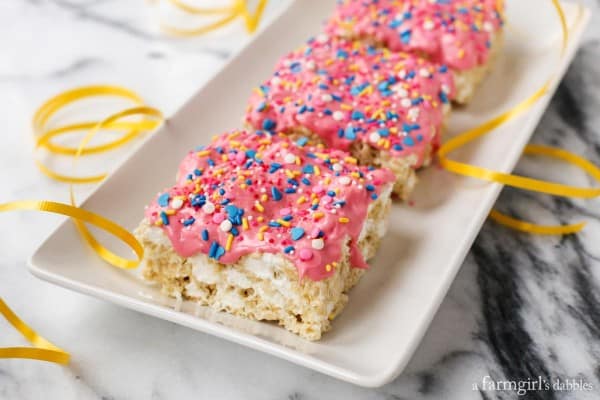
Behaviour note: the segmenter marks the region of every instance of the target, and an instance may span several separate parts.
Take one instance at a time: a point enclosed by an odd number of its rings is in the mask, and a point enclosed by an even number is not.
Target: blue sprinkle
[[[446,104],[449,103],[449,100],[445,92],[441,91],[439,94],[439,97],[442,102],[442,103]]]
[[[271,191],[272,196],[275,201],[279,201],[281,200],[283,196],[281,192],[274,186],[272,186]]]
[[[367,184],[366,186],[366,190],[371,192],[372,191],[376,190],[375,189],[375,187],[371,184]]]
[[[304,137],[300,137],[296,142],[296,144],[300,147],[304,147],[308,142],[308,138]]]
[[[291,252],[295,251],[295,248],[292,246],[287,246],[284,250],[284,251],[286,254],[290,254]]]
[[[415,143],[412,137],[408,136],[406,136],[403,141],[403,144],[409,147],[411,147],[415,145]]]
[[[169,220],[167,214],[163,211],[161,211],[160,216],[162,222],[164,226],[168,226],[169,224]]]
[[[303,177],[301,181],[303,181],[301,182],[308,186],[312,185],[311,184],[310,180],[305,177]]]
[[[188,226],[191,225],[195,222],[195,218],[194,217],[190,217],[182,222],[184,226]]]
[[[289,233],[292,235],[292,239],[295,240],[301,240],[304,235],[304,229],[301,228],[297,226],[297,227],[291,229],[293,230]]]
[[[357,120],[364,119],[365,117],[365,116],[361,111],[355,110],[354,110],[351,115],[351,117],[353,120]]]
[[[306,174],[313,174],[314,172],[314,166],[310,164],[308,164],[303,167],[302,172]]]
[[[269,131],[273,130],[276,126],[276,122],[268,118],[264,120],[262,126],[263,129]]]
[[[215,253],[214,257],[217,261],[218,260],[225,254],[225,250],[222,246],[218,245],[218,246]]]
[[[277,163],[272,163],[269,169],[269,173],[273,173],[280,169],[282,166],[281,164]]]
[[[169,193],[164,193],[159,196],[157,200],[158,204],[162,207],[167,207],[170,199],[170,197]]]
[[[402,43],[407,44],[409,44],[411,39],[411,30],[405,30],[407,31],[403,31],[400,35]]]
[[[281,224],[279,222],[272,220],[270,221],[269,221],[268,225],[271,227],[281,227]]]
[[[194,207],[201,207],[206,203],[206,199],[204,195],[197,195],[193,197],[191,201],[191,205]]]
[[[209,233],[207,229],[203,229],[201,233],[201,236],[204,241],[208,241],[209,239]]]
[[[378,196],[376,193],[372,193],[371,195],[371,199],[373,200],[377,200]]]
[[[194,169],[194,175],[199,176],[203,175],[202,174],[202,171],[198,169]]]
[[[349,126],[345,129],[344,134],[344,135],[347,139],[352,140],[356,139],[356,132],[354,127],[350,126]]]

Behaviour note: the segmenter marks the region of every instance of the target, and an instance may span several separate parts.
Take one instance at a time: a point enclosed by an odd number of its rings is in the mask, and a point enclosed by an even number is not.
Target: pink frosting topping
[[[361,37],[370,37],[394,51],[418,51],[434,61],[446,64],[457,70],[466,70],[485,64],[488,59],[491,35],[502,28],[503,0],[340,0],[327,26],[326,31],[345,36],[350,32]]]
[[[257,129],[287,133],[301,126],[317,135],[329,146],[348,151],[356,141],[366,142],[372,147],[390,152],[395,157],[415,156],[415,169],[420,166],[430,146],[437,147],[444,116],[443,106],[454,94],[453,77],[447,68],[406,53],[395,53],[359,42],[340,39],[323,34],[310,40],[303,46],[281,59],[273,76],[255,91],[250,99],[245,121]]]
[[[177,185],[159,194],[146,209],[146,217],[152,224],[162,227],[177,253],[186,258],[201,253],[226,264],[235,263],[240,257],[252,253],[274,253],[283,255],[294,263],[301,277],[318,280],[331,276],[341,259],[344,242],[350,237],[351,264],[359,269],[368,267],[356,243],[366,219],[369,205],[380,195],[383,187],[395,179],[389,170],[358,167],[354,159],[344,152],[311,145],[307,139],[302,138],[294,142],[287,137],[258,132],[233,131],[216,137],[210,145],[191,151],[180,164]]]

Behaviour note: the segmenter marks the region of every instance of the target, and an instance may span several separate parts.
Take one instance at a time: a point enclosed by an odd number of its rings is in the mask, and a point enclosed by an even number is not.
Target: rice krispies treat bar
[[[280,60],[272,77],[257,89],[250,98],[245,120],[252,128],[298,136],[310,136],[331,147],[349,151],[361,164],[389,168],[398,177],[393,191],[402,198],[406,198],[416,181],[414,170],[428,165],[441,140],[445,117],[450,110],[449,100],[454,94],[453,78],[447,68],[406,53],[395,53],[360,42],[342,39],[322,34]]]
[[[325,31],[343,37],[364,40],[372,44],[386,47],[393,51],[402,51],[413,52],[436,62],[448,65],[456,75],[456,95],[453,100],[460,104],[467,104],[479,83],[487,73],[502,45],[502,35],[504,4],[503,0],[376,0],[341,0],[337,5],[333,15],[328,22]]]
[[[176,186],[159,194],[146,210],[146,216],[135,233],[145,248],[144,277],[160,284],[164,293],[247,318],[276,321],[287,329],[311,340],[318,340],[347,302],[346,293],[358,280],[368,266],[365,261],[373,256],[386,229],[393,175],[390,171],[358,167],[347,153],[312,145],[303,140],[298,145],[286,137],[237,131],[219,136],[208,146],[190,153],[181,164]]]

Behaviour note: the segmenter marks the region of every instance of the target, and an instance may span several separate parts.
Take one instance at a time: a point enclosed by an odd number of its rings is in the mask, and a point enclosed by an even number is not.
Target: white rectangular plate
[[[31,258],[31,270],[36,276],[65,287],[269,353],[355,384],[374,387],[390,381],[400,373],[410,358],[440,304],[501,189],[500,185],[477,182],[453,176],[435,167],[424,172],[412,206],[397,204],[393,207],[391,228],[370,271],[352,292],[346,309],[334,323],[333,329],[319,343],[309,343],[271,324],[248,321],[185,304],[176,308],[171,300],[160,295],[158,288],[145,285],[137,275],[110,267],[97,258],[80,239],[71,223],[65,221],[45,242]],[[253,40],[132,156],[96,190],[83,206],[133,229],[142,218],[144,207],[158,191],[172,184],[177,165],[189,149],[208,142],[212,135],[240,126],[247,98],[255,86],[268,77],[277,58],[319,31],[321,21],[333,10],[334,0],[297,0]],[[549,0],[509,0],[505,51],[470,106],[455,111],[450,124],[450,135],[477,125],[529,96],[551,75],[562,76],[575,52],[588,19],[588,12],[579,13],[573,4],[564,4],[572,31],[566,57],[559,59],[561,31],[557,16]],[[512,170],[549,101],[549,93],[525,115],[503,126],[458,156],[465,160],[503,171]]]

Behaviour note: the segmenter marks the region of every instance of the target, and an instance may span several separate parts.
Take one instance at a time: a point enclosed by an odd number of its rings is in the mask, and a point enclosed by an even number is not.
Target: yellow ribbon
[[[140,96],[130,90],[116,86],[99,85],[77,88],[55,96],[43,104],[34,115],[33,128],[36,149],[42,148],[51,153],[73,157],[75,167],[80,157],[109,151],[120,147],[142,134],[156,128],[163,119],[162,113],[156,109],[146,106]],[[0,204],[0,212],[23,210],[32,210],[60,214],[72,218],[78,231],[86,242],[99,257],[111,265],[120,268],[129,269],[137,267],[143,258],[143,247],[129,231],[104,217],[76,206],[73,184],[98,182],[104,178],[106,174],[83,177],[64,175],[54,172],[36,159],[36,164],[44,174],[55,180],[70,184],[70,204],[66,204],[49,201],[24,200]],[[77,101],[105,96],[120,97],[131,101],[137,106],[116,113],[100,121],[81,122],[49,129],[49,121],[61,110]],[[69,363],[69,354],[42,338],[18,318],[0,299],[0,313],[36,347],[32,348],[0,348],[0,358],[31,358],[64,364]],[[102,245],[87,228],[85,223],[95,226],[109,233],[130,247],[136,255],[136,259],[127,259],[112,252]],[[87,146],[94,136],[103,130],[122,130],[128,133],[109,143],[98,146]],[[67,147],[53,143],[52,139],[60,135],[84,130],[88,131],[77,147]],[[141,121],[120,121],[135,116],[143,116]]]
[[[244,19],[246,30],[250,33],[255,31],[261,19],[268,0],[259,0],[258,4],[254,12],[250,11],[247,0],[233,0],[232,5],[224,7],[203,8],[192,6],[180,0],[168,0],[170,4],[187,13],[195,15],[212,16],[216,15],[221,17],[210,23],[191,29],[184,29],[162,24],[161,29],[172,36],[183,37],[189,37],[202,35],[214,31],[227,25],[240,17]]]
[[[504,173],[449,159],[448,154],[474,141],[527,111],[536,104],[539,99],[546,95],[555,78],[553,75],[532,95],[509,110],[494,118],[449,140],[441,146],[438,152],[438,158],[441,166],[452,173],[523,189],[557,196],[581,198],[592,198],[600,196],[600,189],[586,188],[560,184]],[[512,218],[494,209],[490,214],[491,219],[503,225],[520,231],[537,234],[553,235],[571,234],[582,230],[586,223],[558,226],[552,226],[538,225]],[[529,145],[524,149],[524,154],[544,156],[559,159],[581,168],[600,182],[600,169],[588,161],[576,155],[564,150],[547,146]],[[560,57],[564,57],[569,41],[569,29],[564,11],[558,0],[551,1],[558,14],[562,31],[562,43]],[[581,5],[576,23],[580,20],[582,13]]]
[[[0,358],[21,358],[32,359],[51,362],[61,364],[68,364],[70,359],[69,354],[44,338],[37,333],[18,317],[7,305],[0,297],[0,314],[18,331],[35,347],[12,347],[0,348]]]

